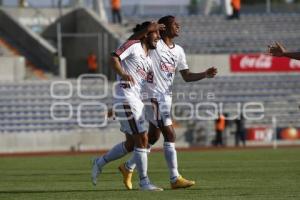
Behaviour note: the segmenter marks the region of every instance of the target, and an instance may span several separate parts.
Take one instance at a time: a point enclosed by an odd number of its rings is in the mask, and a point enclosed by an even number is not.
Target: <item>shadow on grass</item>
[[[50,173],[44,172],[46,173],[34,173],[18,174],[5,174],[2,176],[13,176],[20,177],[37,176],[44,176],[42,177],[49,176],[60,176],[64,175],[71,176],[79,176],[83,175],[90,176],[90,173],[88,172],[80,172],[66,173],[60,172],[62,173]],[[120,172],[116,171],[114,172],[105,172],[101,174],[103,175],[109,175],[120,174]]]
[[[129,190],[125,189],[86,189],[80,190],[76,189],[78,190],[18,190],[4,191],[0,191],[0,194],[26,194],[51,193],[65,193],[82,192],[86,192],[90,193],[95,192],[140,192],[145,192],[138,189]],[[169,188],[164,188],[164,191],[181,191],[185,190],[196,191],[202,190],[204,189],[196,188],[190,188],[174,190]]]
[[[20,190],[4,191],[0,191],[0,194],[34,194],[51,193],[67,193],[82,192],[86,193],[86,192],[90,193],[95,192],[128,192],[139,191],[137,190],[129,190],[131,191],[124,189],[105,189],[101,190],[97,189],[98,190]]]

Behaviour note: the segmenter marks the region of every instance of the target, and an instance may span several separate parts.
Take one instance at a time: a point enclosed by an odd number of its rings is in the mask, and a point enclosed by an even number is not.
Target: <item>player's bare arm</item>
[[[184,81],[189,82],[197,81],[201,80],[205,78],[212,78],[216,76],[217,72],[217,68],[213,67],[209,68],[206,71],[198,73],[194,73],[189,71],[189,69],[183,70],[180,71],[181,75],[184,80]]]
[[[268,53],[273,56],[280,57],[286,57],[294,59],[300,60],[300,52],[288,52],[284,46],[278,42],[275,42],[275,44],[271,45],[268,46]]]
[[[121,77],[123,81],[127,81],[133,84],[135,84],[135,82],[132,76],[126,73],[123,69],[120,62],[119,58],[116,56],[112,56],[112,64],[113,68],[117,74]]]
[[[137,32],[130,36],[128,40],[139,40],[145,37],[148,33],[158,31],[163,30],[165,29],[165,25],[163,24],[159,24],[156,22],[152,22],[149,26],[143,29],[142,30]]]
[[[293,59],[300,60],[300,52],[286,52],[282,55],[285,57],[292,58]]]

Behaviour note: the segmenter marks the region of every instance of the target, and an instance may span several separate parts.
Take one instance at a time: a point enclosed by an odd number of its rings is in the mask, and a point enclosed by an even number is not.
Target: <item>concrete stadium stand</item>
[[[14,44],[16,46],[24,51],[24,52],[29,55],[25,55],[26,59],[28,59],[31,63],[37,67],[45,70],[50,71],[56,74],[58,73],[58,68],[55,63],[55,55],[57,51],[54,47],[50,45],[47,41],[40,36],[36,34],[28,28],[19,23],[19,22],[7,13],[4,9],[0,8],[0,30],[6,34],[11,40]]]

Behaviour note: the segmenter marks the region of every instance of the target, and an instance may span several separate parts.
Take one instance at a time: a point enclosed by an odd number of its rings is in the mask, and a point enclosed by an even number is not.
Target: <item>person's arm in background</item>
[[[157,31],[165,29],[165,25],[161,24],[159,24],[156,22],[152,22],[148,27],[136,33],[135,33],[128,38],[128,40],[139,40],[146,36],[148,33]]]
[[[288,57],[288,58],[300,60],[300,52],[288,52],[285,47],[278,42],[277,42],[273,45],[269,45],[268,48],[268,53],[273,56],[280,57]]]
[[[212,68],[208,68],[206,71],[198,73],[194,73],[189,71],[189,69],[181,70],[180,72],[182,77],[185,82],[190,82],[197,81],[201,80],[205,78],[211,78],[215,77],[217,73],[217,69],[214,67],[210,67]]]

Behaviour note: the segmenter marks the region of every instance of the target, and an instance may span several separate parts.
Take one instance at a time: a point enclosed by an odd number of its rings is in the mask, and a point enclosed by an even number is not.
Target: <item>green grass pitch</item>
[[[112,199],[145,200],[150,199],[157,200],[161,199],[166,200],[184,199],[189,200],[195,199],[206,200],[226,199],[231,200],[251,199],[260,200],[268,200],[281,199],[283,200],[300,199],[300,148],[287,148],[278,150],[266,149],[229,150],[207,151],[179,152],[178,157],[180,172],[184,177],[196,180],[196,186],[189,189],[177,190],[169,190],[168,173],[162,152],[152,153],[149,158],[149,176],[154,183],[165,188],[164,192],[144,192],[138,191],[137,174],[134,175],[134,184],[135,190],[131,191],[125,190],[122,184],[121,176],[117,169],[117,167],[124,159],[111,163],[105,167],[99,181],[96,187],[92,186],[90,180],[90,160],[95,155],[65,156],[17,157],[4,157],[0,158],[0,200],[7,200],[13,199],[24,200],[45,200],[52,199],[59,200],[68,199],[72,200],[95,199],[100,200],[105,199]]]

